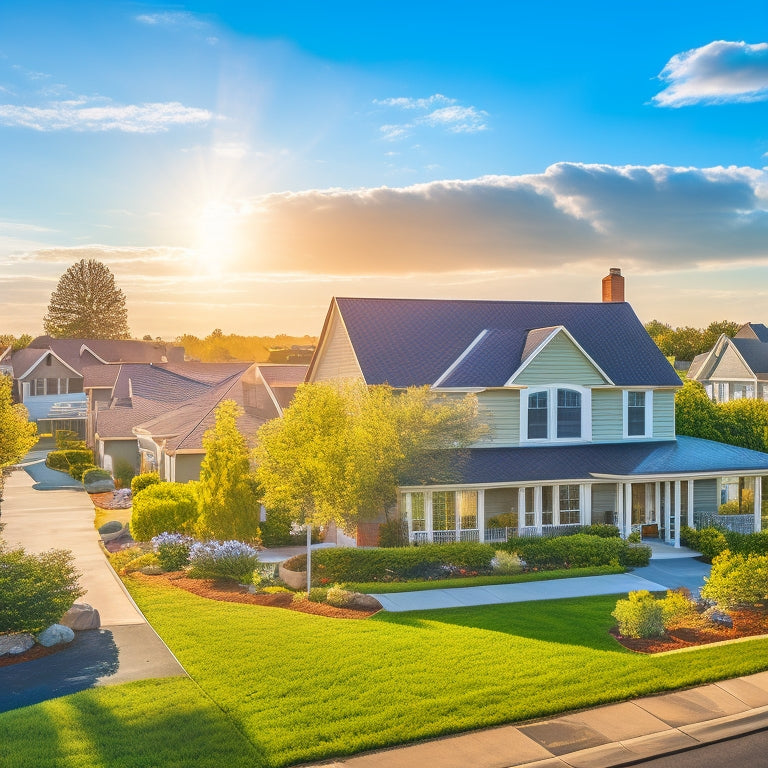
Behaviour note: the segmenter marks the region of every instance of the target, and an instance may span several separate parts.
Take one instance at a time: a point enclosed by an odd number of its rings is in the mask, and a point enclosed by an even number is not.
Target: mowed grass
[[[621,566],[609,566],[577,568],[548,571],[540,571],[506,575],[489,575],[469,577],[460,577],[426,581],[348,583],[344,585],[346,589],[359,592],[385,594],[453,588],[458,588],[538,581],[545,581],[581,577],[625,573],[626,569]]]
[[[185,748],[188,737],[200,754],[213,757],[208,763],[185,759],[189,765],[250,765],[275,767],[336,756],[507,722],[515,722],[598,704],[768,669],[768,639],[659,656],[644,656],[624,650],[608,633],[617,596],[395,614],[381,613],[365,621],[332,619],[284,610],[206,600],[183,591],[129,578],[127,583],[135,599],[205,695],[187,681],[157,681],[155,701],[137,684],[100,689],[0,716],[0,752],[24,747],[34,723],[38,753],[66,756],[61,760],[29,759],[7,765],[63,766],[118,765],[184,765],[173,745]],[[79,758],[80,752],[61,751],[71,728],[83,721],[89,743],[120,742],[101,729],[114,726],[140,755],[154,755],[154,762],[131,761],[107,763]],[[183,684],[190,686],[171,700],[163,690]],[[91,720],[82,714],[86,705],[94,709]],[[139,701],[138,713],[128,704],[133,697]]]
[[[9,768],[185,768],[191,766],[207,768],[249,768],[265,764],[264,758],[237,729],[235,724],[190,679],[171,678],[97,688],[0,714],[0,767]]]

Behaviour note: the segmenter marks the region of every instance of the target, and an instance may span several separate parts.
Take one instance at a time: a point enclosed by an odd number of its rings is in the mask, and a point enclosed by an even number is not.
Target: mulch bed
[[[37,644],[24,653],[13,655],[7,654],[0,657],[0,667],[10,666],[15,664],[33,660],[53,654],[65,649],[70,644],[65,643],[48,647]]]
[[[663,637],[638,639],[620,636],[616,628],[609,631],[621,645],[635,652],[650,654],[741,638],[768,634],[768,610],[744,610],[730,612],[734,625],[732,629],[715,625],[709,625],[701,627],[681,627],[669,630]]]
[[[166,585],[180,588],[202,597],[220,601],[241,603],[286,609],[311,614],[334,618],[351,619],[364,619],[376,612],[337,608],[326,603],[317,603],[304,599],[294,599],[293,593],[259,594],[251,594],[248,589],[228,580],[194,579],[183,576],[180,572],[151,576],[139,573],[132,573],[130,577],[153,583],[161,582]]]

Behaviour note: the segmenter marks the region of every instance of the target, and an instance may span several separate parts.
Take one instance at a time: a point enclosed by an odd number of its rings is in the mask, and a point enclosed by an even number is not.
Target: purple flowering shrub
[[[189,563],[189,552],[194,539],[183,534],[164,532],[151,539],[152,546],[157,555],[160,566],[164,571],[176,571],[180,570]]]
[[[194,542],[189,548],[189,561],[192,566],[188,574],[194,578],[220,578],[236,580],[240,583],[251,583],[254,571],[258,564],[258,555],[257,550],[247,544],[237,541],[207,541],[205,542]]]

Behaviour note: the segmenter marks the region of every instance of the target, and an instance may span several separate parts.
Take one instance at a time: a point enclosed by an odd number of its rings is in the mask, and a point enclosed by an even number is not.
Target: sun
[[[197,256],[198,266],[202,274],[219,275],[235,262],[241,245],[240,228],[242,212],[232,205],[218,201],[210,201],[203,208],[197,220],[194,250]]]

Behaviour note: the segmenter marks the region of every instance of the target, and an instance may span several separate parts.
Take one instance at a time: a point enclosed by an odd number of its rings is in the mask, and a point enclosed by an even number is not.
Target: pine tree
[[[127,323],[126,295],[115,285],[114,276],[104,264],[94,259],[83,259],[70,267],[62,276],[50,300],[47,313],[43,321],[45,333],[60,338],[88,338],[121,339],[131,338]]]

